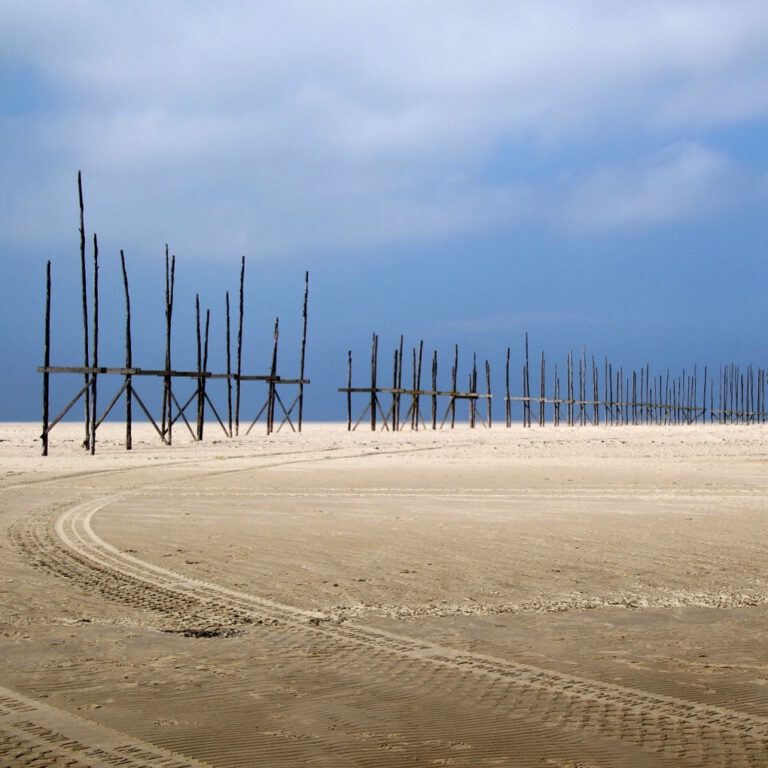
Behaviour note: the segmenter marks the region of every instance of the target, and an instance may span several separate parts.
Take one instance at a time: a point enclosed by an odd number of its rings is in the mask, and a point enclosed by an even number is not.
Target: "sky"
[[[0,15],[0,308],[3,375],[0,420],[33,420],[40,415],[45,261],[51,259],[53,276],[53,364],[81,364],[77,171],[83,171],[86,236],[99,235],[101,288],[101,362],[122,365],[123,303],[118,251],[125,250],[134,308],[134,364],[162,367],[164,244],[178,257],[173,362],[182,369],[195,367],[194,294],[211,310],[212,366],[224,367],[224,291],[236,295],[241,255],[247,258],[244,368],[263,373],[270,365],[274,317],[281,316],[280,373],[297,374],[304,271],[310,271],[307,419],[343,419],[347,350],[353,350],[355,379],[363,383],[371,333],[378,332],[386,377],[398,338],[439,351],[441,381],[445,384],[454,342],[460,344],[463,374],[473,351],[490,362],[498,390],[507,346],[511,346],[515,384],[527,331],[533,353],[563,367],[568,350],[586,350],[629,368],[649,363],[658,371],[736,363],[768,367],[768,11],[764,1],[562,2],[348,1],[308,2],[44,2],[7,0]],[[76,381],[55,377],[53,405],[66,402]]]

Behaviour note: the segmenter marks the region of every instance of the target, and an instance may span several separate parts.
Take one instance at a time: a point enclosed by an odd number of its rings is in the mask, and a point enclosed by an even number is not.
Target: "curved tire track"
[[[13,530],[13,539],[36,563],[84,588],[101,592],[105,597],[157,612],[163,619],[165,629],[190,634],[228,634],[247,624],[279,624],[300,636],[321,632],[340,654],[372,653],[378,661],[368,674],[390,679],[406,667],[415,674],[428,675],[427,679],[450,672],[465,681],[501,686],[503,693],[494,702],[494,708],[527,712],[531,717],[568,730],[584,730],[689,763],[713,765],[752,766],[768,765],[768,719],[730,710],[484,656],[464,653],[446,647],[352,623],[334,624],[323,614],[305,611],[184,575],[141,560],[112,546],[93,531],[92,520],[97,511],[129,494],[90,501],[65,510],[54,520],[26,519]]]

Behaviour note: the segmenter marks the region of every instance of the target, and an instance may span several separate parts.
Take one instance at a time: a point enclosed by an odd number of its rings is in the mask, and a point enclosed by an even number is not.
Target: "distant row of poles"
[[[629,371],[615,366],[605,357],[600,363],[583,349],[579,356],[569,353],[562,369],[556,363],[549,369],[543,350],[538,361],[538,380],[533,380],[527,332],[524,338],[524,359],[520,377],[514,376],[511,369],[511,346],[506,351],[504,409],[505,425],[510,428],[516,415],[524,427],[546,426],[548,418],[554,426],[619,425],[750,424],[765,423],[768,417],[766,369],[749,366],[743,369],[735,365],[720,366],[714,377],[707,366],[671,377],[669,369],[660,375],[651,371],[650,363]],[[337,390],[346,396],[347,428],[354,431],[364,422],[373,430],[436,429],[456,426],[458,404],[466,403],[466,416],[470,427],[493,425],[493,416],[490,362],[485,360],[480,383],[477,356],[473,352],[471,365],[463,378],[467,387],[459,389],[459,347],[455,344],[448,387],[439,388],[438,351],[432,351],[430,379],[423,385],[424,342],[420,342],[410,350],[410,375],[404,378],[405,361],[403,335],[393,352],[391,374],[386,376],[379,368],[379,336],[374,333],[372,337],[369,380],[358,386],[353,385],[352,352],[347,355],[347,385]],[[363,406],[359,412],[354,411],[353,398],[362,398]],[[514,394],[513,377],[520,383],[520,394]]]

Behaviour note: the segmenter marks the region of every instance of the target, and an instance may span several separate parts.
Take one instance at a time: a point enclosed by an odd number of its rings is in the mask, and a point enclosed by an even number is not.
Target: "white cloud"
[[[631,163],[608,165],[599,168],[570,191],[563,207],[562,215],[567,224],[577,229],[590,231],[629,226],[633,227],[657,224],[707,214],[730,202],[729,197],[738,184],[737,173],[725,155],[697,144],[682,144],[669,147],[649,157]]]
[[[266,3],[230,2],[105,3],[83,0],[52,10],[49,3],[28,1],[8,4],[0,21],[0,50],[7,69],[32,69],[54,99],[49,107],[18,115],[9,131],[21,136],[20,158],[2,182],[4,198],[33,177],[38,188],[55,190],[62,184],[41,178],[84,168],[93,199],[92,220],[130,247],[171,239],[194,256],[238,249],[266,256],[439,237],[519,220],[524,211],[520,182],[488,182],[487,169],[502,143],[525,163],[531,153],[570,155],[598,134],[665,145],[681,140],[695,148],[699,129],[768,117],[768,19],[763,2],[652,2],[644,3],[494,2],[470,5],[457,0],[369,3],[348,1]],[[676,159],[678,182],[703,188],[699,175],[715,174],[702,147]],[[8,238],[33,242],[54,236],[50,227],[23,225],[36,217],[20,209]],[[594,190],[632,177],[604,169],[595,173]],[[627,200],[623,221],[642,220],[631,209],[652,209],[651,201]],[[52,198],[36,202],[49,209],[63,202]]]

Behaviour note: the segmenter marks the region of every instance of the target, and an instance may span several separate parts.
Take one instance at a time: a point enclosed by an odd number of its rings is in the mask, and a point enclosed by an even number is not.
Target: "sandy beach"
[[[39,424],[4,424],[0,426],[0,766],[559,766],[768,766],[768,430],[763,426],[493,428],[372,434],[335,424],[307,424],[303,433],[228,439],[212,432],[202,444],[177,431],[173,447],[164,447],[146,426],[134,427],[134,451],[123,451],[121,425],[104,424],[94,458],[81,451],[82,425],[61,424],[51,434],[50,457],[40,457]]]

